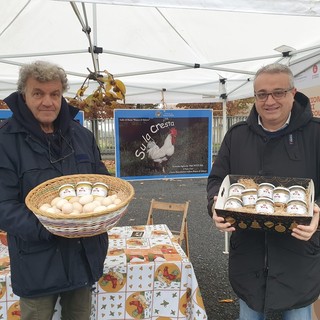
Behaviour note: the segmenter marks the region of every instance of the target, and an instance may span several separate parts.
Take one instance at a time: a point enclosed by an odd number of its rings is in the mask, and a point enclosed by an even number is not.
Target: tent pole
[[[227,131],[227,96],[224,92],[224,94],[222,94],[223,104],[223,137],[224,137]],[[225,249],[223,252],[224,254],[228,254],[229,252],[229,236],[228,232],[225,232]],[[224,89],[225,91],[225,81],[223,84]]]
[[[227,105],[226,100],[227,102],[226,85],[226,79],[220,76],[219,83],[220,81],[219,87],[220,99],[222,100],[223,108],[222,107],[223,115],[223,136],[226,134],[227,130]]]
[[[220,91],[220,98],[222,101],[223,121],[223,131],[222,133],[223,137],[224,137],[227,131],[227,103],[226,84],[226,79],[221,77],[220,78],[220,83],[219,87]],[[229,237],[228,232],[224,232],[225,238],[225,248],[223,252],[224,254],[228,254],[229,252]]]
[[[96,4],[91,5],[93,6],[93,44],[94,48],[97,47],[97,15]],[[94,51],[93,56],[94,61],[94,65],[95,65],[97,70],[95,70],[96,72],[100,70],[98,57],[98,53]]]
[[[224,241],[225,239],[225,250],[222,252],[225,254],[229,254],[229,232],[224,232],[225,237]]]
[[[85,3],[82,3],[82,7],[84,15],[85,20],[84,22],[79,11],[77,5],[74,1],[70,1],[70,3],[82,27],[82,31],[86,34],[87,37],[89,42],[89,45],[90,53],[93,61],[94,71],[96,75],[99,69],[98,68],[97,62],[94,55],[96,54],[94,52],[95,50],[92,43],[90,35],[91,29],[88,24],[87,16],[86,14]]]
[[[166,109],[167,106],[164,98],[164,92],[167,90],[164,88],[162,88],[161,93],[162,98],[161,101],[163,108],[164,109]]]

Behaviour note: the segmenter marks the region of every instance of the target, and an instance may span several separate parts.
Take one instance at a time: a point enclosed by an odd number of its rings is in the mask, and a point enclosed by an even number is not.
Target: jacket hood
[[[21,93],[17,92],[14,92],[6,98],[4,100],[9,107],[13,114],[12,117],[16,119],[22,127],[33,133],[38,138],[43,141],[45,135],[40,126],[38,120],[34,117],[32,113],[26,104]],[[63,136],[69,130],[70,123],[79,111],[78,109],[68,104],[66,100],[62,98],[61,108],[57,118],[54,122],[54,127],[56,132],[60,132]]]
[[[295,94],[293,106],[291,112],[291,116],[289,125],[285,128],[284,132],[286,133],[291,132],[306,125],[313,117],[310,101],[308,97],[300,92],[298,92]],[[248,117],[247,122],[252,129],[259,134],[263,134],[263,130],[258,123],[258,115],[255,104],[254,105]]]

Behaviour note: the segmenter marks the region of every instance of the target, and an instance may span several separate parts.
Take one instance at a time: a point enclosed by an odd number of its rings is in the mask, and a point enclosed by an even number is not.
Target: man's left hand
[[[319,208],[317,204],[314,204],[313,215],[310,225],[297,225],[297,227],[292,230],[292,236],[300,240],[307,241],[310,239],[317,229],[318,228],[319,220]]]

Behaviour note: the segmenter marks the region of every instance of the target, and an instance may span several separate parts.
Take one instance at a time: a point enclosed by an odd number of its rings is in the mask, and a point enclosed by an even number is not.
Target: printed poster
[[[141,180],[150,179],[207,177],[211,169],[212,159],[212,110],[204,110],[200,109],[194,110],[153,110],[119,109],[114,112],[116,137],[116,176],[128,180]]]
[[[314,64],[313,66],[295,78],[295,85],[299,91],[303,93],[309,97],[312,111],[314,116],[320,117],[320,64]]]

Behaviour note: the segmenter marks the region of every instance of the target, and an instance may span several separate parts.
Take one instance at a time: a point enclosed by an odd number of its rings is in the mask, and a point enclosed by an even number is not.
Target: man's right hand
[[[217,196],[215,196],[214,199],[214,203],[212,209],[213,215],[212,217],[215,224],[218,229],[222,232],[231,232],[235,231],[235,228],[231,226],[232,225],[228,222],[225,222],[225,219],[222,217],[217,216],[216,212],[214,209],[217,198]]]

